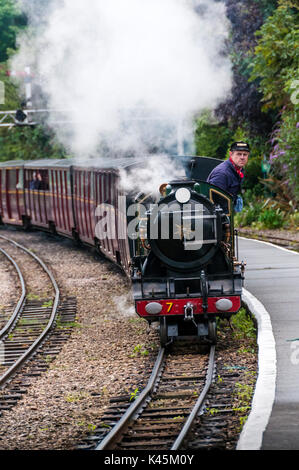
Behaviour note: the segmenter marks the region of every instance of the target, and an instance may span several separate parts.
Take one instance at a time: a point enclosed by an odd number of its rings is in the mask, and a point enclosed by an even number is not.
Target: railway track
[[[0,331],[0,411],[10,409],[25,392],[28,385],[28,377],[35,377],[43,372],[48,366],[49,360],[45,360],[42,356],[50,358],[58,353],[69,332],[62,330],[55,332],[54,337],[49,337],[53,334],[58,315],[62,323],[75,321],[75,302],[73,298],[60,303],[60,291],[52,273],[41,259],[25,247],[6,237],[0,235],[0,242],[13,248],[13,255],[1,246],[0,251],[12,264],[17,272],[21,288],[21,294],[16,306],[11,313],[6,323]],[[34,270],[35,276],[42,278],[41,272],[45,273],[52,290],[52,296],[48,298],[38,299],[29,291],[30,281],[24,279],[24,273],[29,267]],[[16,379],[18,386],[14,384],[17,372],[24,369],[25,364],[35,356],[43,345],[42,355],[34,361],[33,367],[26,368],[23,379]],[[27,258],[26,264],[20,267],[20,263],[24,263],[24,259],[20,261],[19,256],[20,250]],[[10,391],[6,391],[6,384],[10,384]],[[49,290],[49,286],[44,285],[45,289]],[[28,256],[31,260],[28,265]]]
[[[213,380],[215,369],[215,346],[211,346],[209,354],[198,354],[198,352],[182,353],[178,351],[170,352],[161,347],[147,385],[140,394],[133,395],[128,403],[127,397],[115,399],[104,418],[106,424],[96,430],[95,434],[87,439],[87,444],[78,447],[81,448],[92,448],[98,450],[165,450],[176,450],[180,449],[195,419],[201,410]],[[107,434],[107,426],[113,427]]]

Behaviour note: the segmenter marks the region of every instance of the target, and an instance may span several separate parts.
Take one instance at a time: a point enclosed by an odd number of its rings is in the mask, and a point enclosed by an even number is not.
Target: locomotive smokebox
[[[159,204],[152,207],[147,213],[147,239],[154,254],[164,264],[173,270],[180,271],[192,271],[207,264],[214,255],[222,238],[222,209],[212,204],[210,200],[192,190],[194,182],[187,183],[183,186],[171,181],[170,185],[172,189],[170,194],[162,199]]]

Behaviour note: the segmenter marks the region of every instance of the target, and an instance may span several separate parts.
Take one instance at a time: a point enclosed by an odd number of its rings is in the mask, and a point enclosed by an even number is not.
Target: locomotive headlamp
[[[148,314],[158,314],[160,313],[162,309],[162,305],[160,303],[156,302],[151,302],[146,305],[145,309]]]
[[[179,203],[186,203],[190,200],[191,194],[189,190],[190,189],[184,188],[180,188],[176,191],[175,195],[176,199]]]
[[[231,309],[233,305],[232,301],[229,299],[222,298],[217,301],[215,305],[216,305],[217,310],[222,311],[227,311]]]

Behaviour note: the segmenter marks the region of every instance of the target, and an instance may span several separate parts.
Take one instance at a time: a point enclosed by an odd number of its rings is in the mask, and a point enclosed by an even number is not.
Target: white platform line
[[[237,450],[258,450],[261,448],[263,435],[270,417],[275,397],[276,375],[276,349],[270,316],[261,302],[247,290],[243,288],[242,299],[250,312],[255,316],[258,326],[258,375],[253,398],[251,411],[241,433],[237,446]]]

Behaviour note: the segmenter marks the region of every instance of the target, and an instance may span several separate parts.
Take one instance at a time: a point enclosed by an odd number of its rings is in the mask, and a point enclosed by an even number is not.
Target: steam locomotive
[[[42,229],[78,240],[87,245],[94,247],[112,261],[120,265],[131,279],[136,310],[137,314],[150,323],[159,321],[160,327],[160,341],[163,346],[177,339],[199,339],[216,344],[216,317],[229,317],[240,309],[244,265],[237,260],[237,237],[234,232],[233,213],[233,201],[229,194],[206,182],[209,172],[222,161],[204,157],[174,156],[170,159],[183,170],[183,176],[164,183],[159,188],[158,197],[153,193],[125,193],[119,184],[120,172],[138,176],[138,172],[145,164],[145,159],[133,161],[126,158],[105,163],[92,160],[88,163],[80,164],[72,160],[44,160],[27,162],[19,161],[5,162],[0,165],[0,223]],[[40,184],[31,184],[38,179]]]

